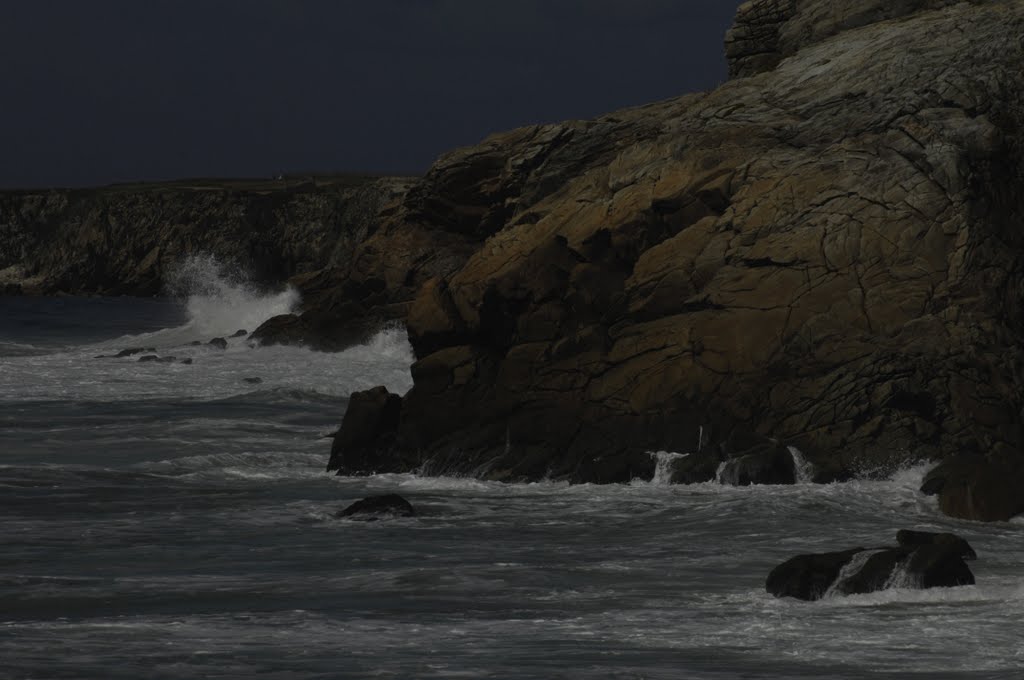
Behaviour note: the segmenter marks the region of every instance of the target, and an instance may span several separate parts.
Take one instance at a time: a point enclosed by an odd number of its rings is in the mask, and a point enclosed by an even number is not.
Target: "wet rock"
[[[379,471],[388,463],[382,455],[397,432],[401,410],[402,398],[389,392],[383,386],[352,394],[340,428],[334,439],[327,470],[335,470],[344,475],[368,474]]]
[[[864,551],[863,547],[848,550],[828,553],[799,555],[790,559],[776,567],[770,572],[766,582],[766,590],[777,597],[792,597],[804,600],[816,600],[822,598],[839,576],[842,569],[858,554]]]
[[[228,343],[227,343],[226,339],[219,337],[210,340],[207,344],[223,350],[227,348]]]
[[[243,337],[247,335],[248,335],[248,331],[244,330],[245,329],[240,329],[230,336],[232,338],[236,338]]]
[[[189,343],[189,346],[200,346],[204,343],[198,340],[194,340]]]
[[[671,483],[680,484],[696,484],[715,480],[717,471],[721,463],[720,456],[709,450],[699,452],[673,460],[669,463]]]
[[[244,377],[244,382],[251,384],[260,384],[264,381],[259,377]]]
[[[912,541],[907,545],[870,549],[858,548],[830,553],[799,555],[781,564],[771,571],[766,581],[766,590],[777,597],[792,597],[804,600],[816,600],[826,596],[833,596],[870,593],[890,588],[912,588],[916,589],[968,585],[975,584],[975,577],[964,561],[966,542],[950,534],[927,534],[923,532],[900,532],[901,540]],[[939,538],[949,536],[956,540]]]
[[[948,546],[965,560],[973,560],[977,558],[976,553],[966,540],[954,534],[946,532],[931,532],[901,529],[897,534],[897,541],[900,547],[913,548],[927,545]]]
[[[145,348],[140,347],[136,348],[129,348],[119,351],[117,354],[113,355],[116,358],[120,358],[132,356],[138,354],[145,352],[151,352],[155,351],[155,348]]]
[[[754,484],[794,484],[796,480],[796,473],[793,457],[785,446],[778,444],[766,444],[751,452],[725,462],[718,476],[721,483],[734,486],[746,486]]]
[[[405,499],[396,493],[368,497],[352,504],[338,513],[335,517],[342,518],[347,518],[371,521],[381,519],[400,517],[412,517],[416,514],[413,506]]]
[[[252,342],[261,346],[286,345],[302,346],[319,351],[330,352],[341,351],[350,347],[368,342],[382,326],[382,322],[376,318],[365,318],[347,319],[329,314],[318,314],[314,312],[301,315],[289,314],[275,316],[260,325],[250,336]]]
[[[177,359],[173,356],[161,357],[157,355],[144,355],[138,359],[139,362],[144,363],[172,363]]]
[[[193,359],[191,358],[185,358],[187,359],[183,359],[180,363],[185,365],[189,365],[193,364]]]
[[[938,495],[939,506],[946,514],[959,518],[982,521],[1005,521],[1024,513],[1024,459],[1011,451],[1000,456],[962,455],[947,459],[927,474],[920,490],[927,495]]]

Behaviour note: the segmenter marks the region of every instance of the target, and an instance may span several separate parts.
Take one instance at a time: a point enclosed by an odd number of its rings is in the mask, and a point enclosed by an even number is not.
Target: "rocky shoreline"
[[[732,78],[717,89],[581,121],[518,129],[444,155],[422,179],[373,179],[288,189],[184,187],[0,194],[0,284],[44,292],[153,294],[174,257],[200,251],[237,257],[266,281],[292,280],[305,294],[305,313],[270,320],[253,337],[332,350],[357,341],[383,320],[404,320],[416,357],[413,389],[401,396],[380,389],[354,395],[333,447],[330,467],[346,474],[413,470],[515,481],[549,477],[603,483],[653,477],[657,463],[650,451],[690,453],[671,461],[671,480],[682,483],[712,480],[724,470],[735,483],[786,482],[793,476],[791,449],[814,465],[816,482],[884,472],[909,460],[941,460],[923,485],[948,515],[998,521],[1024,512],[1024,244],[1020,227],[1024,220],[1024,4],[1020,0],[827,3],[823,0],[754,0],[743,5],[725,42]]]

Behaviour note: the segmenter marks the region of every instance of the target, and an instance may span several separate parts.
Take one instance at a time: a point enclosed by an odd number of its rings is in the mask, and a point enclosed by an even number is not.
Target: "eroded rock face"
[[[354,475],[387,471],[371,456],[365,456],[367,451],[379,451],[392,443],[398,427],[401,410],[401,397],[389,392],[383,387],[377,387],[370,390],[353,393],[350,397],[341,427],[333,441],[328,470],[338,470],[339,474]]]
[[[726,53],[728,57],[731,77],[744,77],[774,69],[783,59],[794,55],[802,49],[849,30],[885,21],[902,19],[919,13],[951,6],[963,0],[848,0],[844,2],[826,3],[819,0],[754,0],[740,5],[734,25],[726,35]],[[974,0],[976,5],[985,0]]]
[[[165,277],[188,254],[207,254],[239,265],[259,282],[274,283],[298,276],[308,279],[321,270],[333,271],[347,267],[356,248],[375,230],[382,214],[409,188],[410,179],[339,176],[259,181],[188,181],[143,185],[122,185],[96,189],[0,192],[0,285],[8,279],[31,292],[151,295],[162,293]],[[318,292],[315,286],[309,287],[311,297]]]
[[[755,78],[737,78],[705,96],[691,96],[613,114],[597,121],[515,131],[444,159],[417,190],[416,227],[490,236],[458,269],[422,288],[408,319],[417,360],[394,445],[380,464],[396,467],[395,450],[414,456],[418,465],[503,479],[552,476],[580,481],[614,481],[625,477],[646,450],[690,451],[699,430],[712,448],[739,434],[771,437],[793,444],[834,480],[892,465],[894,457],[944,457],[959,453],[983,460],[998,449],[1020,455],[1024,369],[1018,339],[1024,331],[1024,204],[1023,70],[1024,5],[1020,3],[864,2],[841,7],[819,0],[759,2],[742,11],[738,27],[760,7],[772,11],[784,59]],[[459,194],[468,166],[480,180]]]

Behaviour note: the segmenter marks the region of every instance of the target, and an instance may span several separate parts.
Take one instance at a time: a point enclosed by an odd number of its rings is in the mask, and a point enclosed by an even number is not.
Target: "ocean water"
[[[409,387],[411,352],[401,329],[383,330],[370,344],[333,355],[292,348],[250,348],[244,338],[231,338],[227,350],[189,343],[248,329],[298,303],[293,291],[257,293],[212,267],[199,267],[183,278],[171,299],[0,298],[0,678],[840,678],[1024,678],[1024,522],[981,524],[947,519],[917,489],[925,466],[902,470],[886,481],[780,487],[669,486],[658,480],[619,486],[568,485],[554,482],[514,485],[412,475],[340,478],[323,471],[350,392],[381,384],[400,392]],[[807,603],[770,597],[763,588],[770,568],[797,553],[893,543],[900,527],[955,531],[975,546],[977,586],[926,591],[900,590]],[[334,519],[334,513],[369,493],[404,494],[419,509],[418,517],[369,523]],[[130,347],[151,347],[175,363],[140,363],[136,357],[98,358]]]

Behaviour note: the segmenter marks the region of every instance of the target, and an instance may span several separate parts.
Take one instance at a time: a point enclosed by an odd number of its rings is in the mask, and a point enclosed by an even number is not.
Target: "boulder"
[[[901,531],[898,535],[901,546],[870,549],[856,548],[845,551],[795,556],[773,569],[766,580],[766,590],[777,597],[792,597],[804,600],[817,600],[821,597],[869,593],[890,588],[916,588],[952,587],[975,584],[975,578],[963,559],[973,559],[973,552],[962,539],[952,534],[930,534],[926,532]]]
[[[1006,521],[1024,512],[1024,459],[1012,453],[991,457],[964,455],[951,457],[936,467],[925,476],[921,489],[926,495],[938,495],[939,507],[947,514],[959,518],[983,521]]]
[[[381,452],[389,447],[398,428],[401,409],[401,397],[389,392],[382,386],[367,391],[352,393],[341,426],[335,437],[327,470],[337,470],[340,475],[370,474],[381,471],[386,462],[381,459]]]
[[[260,325],[250,336],[250,340],[259,346],[288,345],[303,346],[314,350],[328,352],[338,352],[353,346],[368,342],[384,323],[379,317],[347,319],[343,316],[336,317],[330,314],[307,313],[302,315],[288,314],[275,316]]]
[[[947,546],[953,550],[962,558],[966,560],[973,560],[977,558],[976,553],[966,540],[954,534],[946,532],[931,532],[901,529],[897,533],[897,543],[903,548],[914,548],[928,545]]]
[[[248,335],[248,331],[243,329],[240,329],[230,336],[231,338],[235,338],[244,337]]]
[[[864,552],[864,548],[854,548],[848,550],[828,553],[799,555],[788,560],[773,569],[766,580],[766,590],[777,597],[791,597],[804,600],[816,600],[822,598],[839,576],[842,569],[858,554]]]
[[[388,518],[405,517],[411,517],[416,515],[414,508],[408,501],[398,494],[388,494],[368,497],[355,502],[338,513],[335,517],[371,521]]]
[[[223,350],[227,348],[228,343],[225,339],[221,337],[217,337],[210,340],[207,344],[209,345]]]

